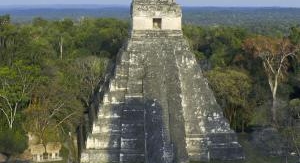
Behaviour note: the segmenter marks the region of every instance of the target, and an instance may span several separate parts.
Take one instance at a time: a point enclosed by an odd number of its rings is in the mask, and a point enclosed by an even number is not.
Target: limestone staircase
[[[120,158],[120,162],[125,163],[140,163],[144,162],[145,158],[145,142],[144,121],[144,108],[142,104],[129,104],[126,109],[125,108],[122,112],[121,125],[121,145]]]
[[[114,163],[138,163],[144,161],[144,144],[145,140],[144,133],[144,109],[141,102],[142,96],[137,96],[127,93],[128,83],[128,71],[129,65],[127,56],[124,51],[121,59],[119,55],[114,75],[110,81],[109,87],[104,96],[99,108],[99,111],[96,119],[93,125],[91,132],[88,136],[86,145],[86,149],[82,151],[81,158],[81,162],[98,163]],[[138,97],[140,98],[138,104],[134,101]]]
[[[86,149],[81,153],[81,163],[141,163],[145,162],[154,163],[164,163],[183,162],[216,159],[240,159],[244,157],[236,136],[223,116],[222,111],[219,107],[201,72],[201,68],[197,64],[193,54],[189,51],[188,44],[184,39],[181,31],[132,31],[132,35],[126,46],[126,50],[120,52],[118,56],[114,73],[110,81],[109,87],[104,96],[98,114],[97,119],[93,124],[92,130],[87,139]]]

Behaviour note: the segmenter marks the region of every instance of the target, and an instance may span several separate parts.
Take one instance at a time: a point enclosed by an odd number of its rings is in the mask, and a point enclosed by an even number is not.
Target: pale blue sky
[[[177,0],[178,3],[182,5],[189,6],[246,6],[244,7],[251,6],[270,6],[275,7],[273,6],[282,7],[300,7],[300,0]],[[112,4],[129,5],[131,0],[0,0],[0,5],[27,5],[54,4],[107,4]]]

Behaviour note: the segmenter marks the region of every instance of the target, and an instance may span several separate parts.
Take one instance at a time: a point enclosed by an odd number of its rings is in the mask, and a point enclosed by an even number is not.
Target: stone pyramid
[[[184,39],[181,27],[181,8],[172,0],[133,0],[132,5],[132,28],[130,38],[118,54],[116,63],[110,76],[107,89],[100,90],[103,94],[96,117],[93,121],[93,126],[86,140],[85,147],[81,152],[81,163],[187,163],[191,161],[207,161],[215,159],[225,160],[244,159],[242,149],[237,140],[236,134],[232,131],[219,106],[206,80],[203,76],[200,67],[197,63],[193,53],[189,49],[188,42]]]

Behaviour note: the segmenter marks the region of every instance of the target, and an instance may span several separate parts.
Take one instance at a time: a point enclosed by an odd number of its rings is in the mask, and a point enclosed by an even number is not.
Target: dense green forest
[[[77,159],[72,140],[76,135],[77,126],[84,123],[84,116],[91,104],[92,96],[99,86],[99,83],[105,72],[107,65],[114,60],[118,51],[128,36],[129,25],[128,21],[106,18],[83,18],[79,20],[66,19],[58,20],[48,20],[41,18],[35,18],[29,23],[12,23],[9,15],[2,15],[0,19],[0,136],[0,152],[10,157],[20,155],[27,147],[27,132],[37,135],[42,145],[54,140],[62,142],[65,150],[64,156],[71,160]],[[229,121],[232,128],[241,133],[250,133],[257,127],[273,126],[284,136],[289,152],[293,152],[300,157],[300,134],[296,129],[295,123],[300,120],[300,70],[298,57],[300,45],[300,27],[295,25],[283,30],[257,31],[239,25],[233,26],[222,25],[218,26],[200,26],[188,24],[183,27],[184,35],[189,40],[190,46],[203,69],[203,73],[207,77],[220,105],[224,110],[224,114]],[[263,24],[257,24],[257,29],[265,29],[272,28],[274,23],[267,27]],[[286,27],[284,23],[279,25]]]
[[[110,60],[113,60],[116,54],[127,36],[129,23],[113,19],[84,19],[76,24],[72,21],[68,19],[61,21],[47,21],[40,18],[34,19],[32,24],[22,25],[15,25],[10,23],[10,17],[7,15],[0,17],[0,100],[1,117],[0,122],[0,152],[9,156],[21,153],[27,148],[27,136],[24,134],[30,132],[38,136],[42,144],[55,140],[63,142],[72,142],[70,134],[76,136],[76,128],[82,122],[84,113],[91,103],[91,97],[96,89]],[[65,147],[68,151],[72,151],[72,144],[65,143]],[[72,153],[68,153],[69,157],[78,158]]]

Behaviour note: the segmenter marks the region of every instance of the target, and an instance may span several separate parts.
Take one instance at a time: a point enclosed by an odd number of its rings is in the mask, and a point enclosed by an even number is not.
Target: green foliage
[[[0,27],[0,118],[0,148],[3,152],[6,151],[10,154],[16,154],[20,153],[24,150],[26,141],[25,133],[17,131],[25,128],[25,132],[30,132],[39,138],[41,143],[45,145],[49,142],[55,141],[59,141],[69,149],[74,146],[69,134],[76,132],[77,127],[82,122],[84,113],[89,107],[92,96],[98,85],[106,69],[109,59],[114,58],[127,35],[128,23],[113,19],[84,19],[80,22],[76,23],[69,19],[65,19],[60,21],[48,21],[41,18],[37,18],[32,21],[32,24],[25,24],[21,26],[12,24],[8,22]],[[76,155],[70,153],[71,157],[76,157]],[[14,147],[9,151],[8,146]],[[13,146],[15,142],[20,146]]]
[[[250,92],[251,88],[251,80],[249,76],[244,72],[239,70],[231,69],[215,69],[208,72],[207,75],[208,78],[212,87],[217,95],[222,98],[226,98],[226,101],[230,102],[231,104],[245,106],[247,102],[246,99]]]
[[[77,36],[75,36],[75,46],[80,49],[81,48],[86,48],[91,54],[99,56],[103,50],[107,51],[110,55],[109,57],[113,57],[117,53],[121,46],[123,42],[127,37],[128,25],[126,22],[118,21],[114,19],[98,19],[92,20],[88,19],[84,19],[79,23],[81,24],[77,30],[76,29]]]
[[[228,68],[226,69],[218,69],[218,68],[208,72],[207,75],[210,84],[216,95],[219,100],[219,104],[223,104],[225,115],[229,120],[232,126],[238,129],[238,128],[244,130],[244,125],[248,124],[251,117],[251,108],[249,98],[250,92],[252,88],[252,82],[250,76],[245,72],[238,70]]]
[[[1,83],[0,92],[0,104],[1,114],[7,120],[6,123],[11,130],[15,122],[16,118],[20,112],[20,110],[24,108],[28,102],[29,102],[32,90],[38,85],[38,83],[42,82],[43,78],[40,73],[41,70],[38,66],[26,64],[24,61],[18,61],[10,67],[5,66],[0,68],[0,85]]]
[[[292,28],[291,26],[289,33],[290,31],[289,36],[289,37],[293,44],[299,44],[300,42],[300,27],[298,26],[293,26]]]
[[[206,28],[188,25],[183,27],[184,34],[189,40],[191,46],[196,55],[199,60],[208,59],[214,67],[226,67],[239,61],[239,56],[241,55],[242,51],[243,40],[249,35],[244,29],[231,27]]]
[[[184,35],[186,36],[189,41],[190,45],[193,50],[197,52],[202,50],[203,48],[207,49],[209,45],[206,44],[208,44],[206,39],[203,38],[206,38],[207,33],[205,29],[201,27],[189,25],[185,25],[183,28]]]
[[[289,105],[292,116],[294,116],[294,118],[300,119],[300,99],[292,99],[289,103]]]
[[[263,125],[267,124],[270,115],[266,110],[270,110],[269,103],[272,98],[270,91],[268,78],[265,73],[263,63],[245,48],[251,39],[255,38],[256,33],[250,32],[244,28],[227,26],[202,27],[190,25],[186,25],[183,29],[184,35],[188,38],[190,45],[198,60],[204,60],[205,66],[210,82],[217,82],[221,84],[217,87],[216,83],[211,83],[216,94],[219,102],[225,108],[225,114],[230,121],[232,126],[238,129],[243,128],[243,124],[249,125],[253,124],[258,125]],[[289,78],[283,78],[287,75],[296,77],[289,79],[288,84],[284,83],[279,85],[277,90],[278,98],[284,99],[288,99],[292,91],[295,95],[300,93],[293,91],[299,84],[297,74],[299,74],[299,63],[295,61],[293,57],[288,57],[288,58],[281,67],[285,70],[278,81],[287,80]],[[298,39],[300,38],[298,26],[296,26],[290,29],[290,33],[288,37],[283,37],[283,34],[279,32],[264,32],[262,38],[269,38],[265,45],[272,42],[281,41],[281,43],[274,43],[274,46],[268,48],[273,52],[275,48],[271,48],[279,45],[283,46],[285,50],[297,50]],[[241,95],[246,103],[242,104],[238,98],[238,94],[232,94],[236,92],[234,89],[239,90],[239,84],[226,82],[223,81],[232,75],[230,72],[226,72],[231,69],[236,70],[240,69],[247,75],[251,82],[251,87],[245,87],[246,95]],[[278,63],[278,59],[274,59],[272,63]],[[264,46],[264,42],[258,44],[256,40],[257,45]],[[222,87],[224,94],[219,93]],[[225,72],[221,77],[220,71]],[[215,70],[210,71],[211,67]],[[280,105],[279,107],[284,107],[284,105]],[[216,78],[220,79],[218,82]],[[231,88],[226,90],[225,88]],[[238,119],[232,118],[237,117]],[[242,114],[242,116],[237,114]]]
[[[23,152],[27,147],[27,139],[28,139],[24,131],[20,130],[22,129],[20,128],[16,130],[0,130],[0,153],[3,153],[9,156],[19,154]]]
[[[89,107],[89,106],[91,102],[92,96],[95,90],[98,86],[99,81],[104,75],[106,68],[108,64],[108,59],[106,58],[101,58],[94,56],[89,56],[87,57],[79,58],[75,60],[75,62],[71,65],[72,67],[70,68],[71,72],[69,73],[74,75],[75,80],[79,86],[79,92],[78,98],[81,100],[85,107]]]
[[[225,28],[219,27],[221,28],[212,29],[210,33],[212,39],[210,44],[211,50],[210,59],[214,67],[224,67],[228,66],[232,64],[236,61],[237,56],[242,52],[242,46],[243,40],[247,35],[247,34],[243,29],[235,28]]]

